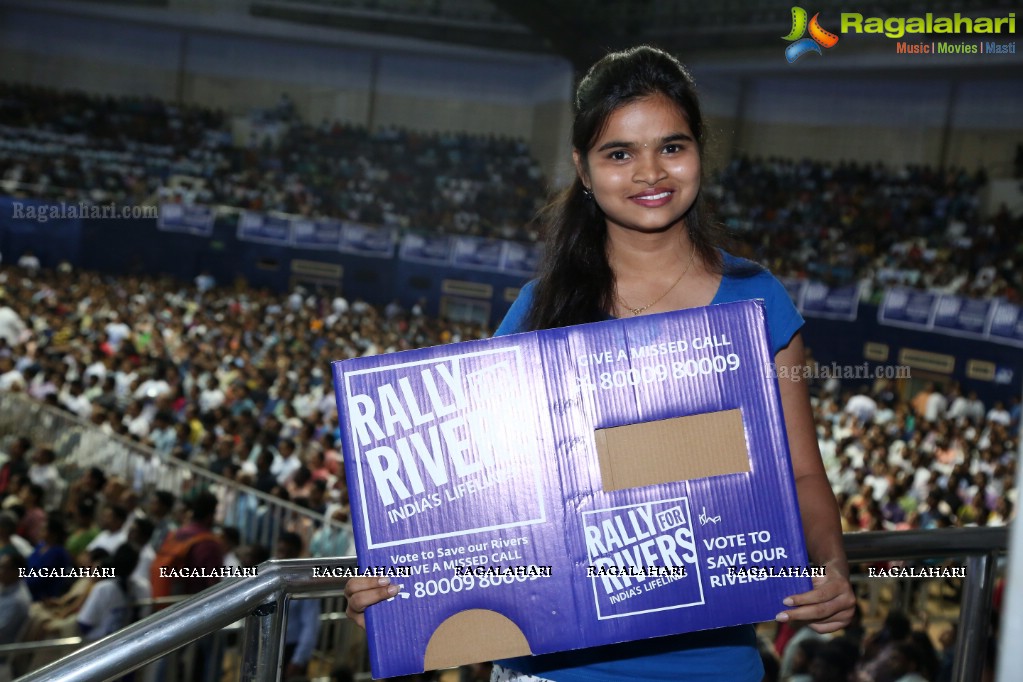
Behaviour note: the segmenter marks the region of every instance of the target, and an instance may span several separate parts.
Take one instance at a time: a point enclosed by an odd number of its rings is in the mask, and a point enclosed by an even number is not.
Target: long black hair
[[[531,331],[602,320],[614,305],[615,277],[606,253],[607,230],[604,214],[594,200],[586,196],[581,179],[577,176],[570,186],[557,195],[541,214],[546,234],[544,255],[540,264],[527,326]],[[622,106],[642,98],[660,94],[676,104],[688,123],[702,158],[705,138],[705,128],[694,83],[686,68],[670,54],[648,45],[606,55],[593,65],[578,86],[574,103],[572,146],[584,158],[601,133],[612,113]],[[686,229],[700,259],[713,271],[721,272],[724,265],[718,247],[725,243],[725,231],[708,219],[701,193],[685,216]]]

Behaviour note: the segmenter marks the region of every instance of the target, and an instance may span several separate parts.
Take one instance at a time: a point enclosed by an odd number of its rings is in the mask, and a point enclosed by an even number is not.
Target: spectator
[[[236,552],[239,548],[241,541],[239,530],[235,527],[228,526],[220,529],[219,534],[224,550],[224,567],[240,567],[241,563]]]
[[[96,506],[96,497],[90,496],[80,496],[73,517],[74,529],[70,535],[66,544],[66,548],[73,558],[78,559],[101,531],[95,522]]]
[[[38,544],[43,538],[47,515],[43,507],[44,491],[42,487],[36,484],[29,483],[23,486],[20,498],[24,509],[18,528],[18,534],[34,545]]]
[[[127,535],[130,527],[127,522],[129,514],[125,508],[116,504],[106,506],[101,513],[100,531],[92,541],[85,548],[90,551],[99,548],[104,549],[112,556],[121,545],[127,542]]]
[[[151,497],[148,510],[150,519],[154,526],[150,545],[154,551],[158,550],[169,533],[173,531],[176,527],[173,521],[172,514],[175,504],[175,496],[167,490],[157,490]]]
[[[13,513],[5,511],[0,514],[0,555],[7,553],[17,553],[24,557],[28,557],[33,551],[32,545],[16,533],[18,519]]]
[[[63,480],[54,463],[56,459],[56,454],[52,448],[46,447],[41,447],[36,450],[34,457],[34,462],[29,469],[28,474],[29,480],[43,489],[44,493],[44,507],[48,509],[57,505],[61,498],[64,487]]]
[[[127,626],[144,614],[142,609],[138,609],[135,604],[149,598],[149,591],[146,585],[134,578],[133,573],[138,563],[138,555],[130,544],[125,543],[120,547],[104,566],[113,570],[114,577],[99,581],[89,593],[77,616],[77,622],[83,639],[90,642],[103,638]]]
[[[41,266],[39,259],[37,258],[32,250],[26,250],[18,260],[17,265],[24,270],[29,276],[33,276],[37,274]]]
[[[283,659],[286,679],[307,674],[308,666],[320,629],[320,621],[321,607],[318,599],[301,599],[290,601],[288,605],[287,626]],[[296,533],[284,532],[279,535],[277,546],[277,559],[294,559],[300,557],[303,549],[301,538]]]
[[[39,575],[25,579],[34,601],[58,597],[64,594],[70,586],[70,580],[49,575],[53,571],[64,572],[74,567],[74,560],[64,545],[66,538],[66,530],[62,520],[58,516],[51,514],[46,522],[41,541],[28,559],[28,567]]]
[[[28,474],[29,466],[26,460],[26,456],[32,447],[32,441],[23,435],[14,439],[7,453],[7,459],[0,468],[0,499],[9,493],[9,485],[12,476],[19,475],[24,476]]]
[[[32,598],[24,580],[20,576],[20,570],[27,568],[26,559],[17,553],[0,554],[0,644],[10,644],[16,642],[26,623]]]
[[[4,305],[0,307],[0,339],[10,348],[15,348],[28,339],[28,329],[18,312],[8,305]]]
[[[155,596],[195,594],[219,581],[216,576],[180,578],[161,577],[158,573],[159,567],[167,565],[169,559],[174,566],[187,569],[198,569],[207,573],[224,566],[224,548],[212,532],[213,519],[216,513],[217,500],[211,493],[201,492],[187,503],[188,512],[187,523],[178,530],[169,534],[157,554],[159,560],[154,560],[150,578]],[[170,585],[163,586],[168,580]],[[161,586],[158,594],[158,582]]]
[[[132,522],[128,534],[128,542],[137,555],[137,564],[131,578],[137,581],[149,588],[150,568],[155,558],[155,551],[150,544],[154,531],[154,524],[147,518],[135,518]]]

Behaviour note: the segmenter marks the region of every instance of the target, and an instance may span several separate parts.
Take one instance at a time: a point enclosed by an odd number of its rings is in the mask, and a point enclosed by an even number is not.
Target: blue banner
[[[994,310],[992,314],[989,331],[989,340],[996,342],[1019,346],[1023,346],[1023,309],[1016,305],[997,299],[994,303]]]
[[[388,227],[373,227],[356,223],[345,222],[342,226],[340,245],[339,249],[341,252],[381,258],[389,258],[393,257],[396,240],[396,229]]]
[[[290,232],[291,222],[289,218],[269,216],[259,213],[244,211],[240,216],[237,229],[237,236],[239,240],[281,245],[287,245],[291,244]]]
[[[897,288],[887,290],[881,305],[878,310],[878,321],[883,324],[920,329],[930,329],[932,325],[932,318],[938,298],[938,294],[930,292]]]
[[[497,271],[501,269],[503,242],[500,240],[477,237],[454,237],[452,263],[457,266],[466,268],[493,271]]]
[[[934,331],[955,335],[977,337],[983,337],[994,306],[994,300],[974,300],[951,295],[942,295],[938,300],[933,321]]]
[[[852,321],[856,319],[859,305],[860,293],[860,284],[855,284],[834,288],[818,282],[807,282],[803,290],[802,299],[800,309],[805,316]]]
[[[292,244],[298,248],[338,251],[341,231],[341,224],[338,220],[324,219],[317,220],[301,219],[293,219],[291,223],[291,232]]]
[[[400,256],[401,260],[442,265],[450,263],[452,240],[448,235],[430,235],[408,234],[401,240]]]
[[[215,218],[215,212],[212,207],[196,205],[185,205],[173,203],[165,203],[160,205],[157,226],[160,230],[172,232],[180,232],[207,237],[212,235]]]
[[[505,242],[501,262],[501,268],[504,272],[515,275],[528,276],[534,275],[542,255],[542,244],[527,244],[515,242]]]

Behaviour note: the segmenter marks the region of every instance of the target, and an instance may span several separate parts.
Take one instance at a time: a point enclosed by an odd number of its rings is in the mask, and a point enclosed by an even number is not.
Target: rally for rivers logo
[[[581,512],[598,620],[704,604],[704,598],[698,563],[697,547],[687,497]],[[673,589],[662,589],[672,584]]]
[[[822,55],[821,48],[832,48],[840,41],[838,36],[822,28],[819,22],[819,13],[815,14],[808,22],[808,14],[803,8],[796,6],[791,9],[792,19],[791,32],[782,38],[792,43],[785,50],[786,59],[791,64],[807,53],[812,52]],[[809,37],[803,37],[808,30]]]
[[[476,353],[439,355],[436,359],[382,366],[346,373],[344,391],[356,465],[359,500],[367,525],[368,545],[373,548],[545,521],[538,448],[542,435],[520,349],[512,347]]]

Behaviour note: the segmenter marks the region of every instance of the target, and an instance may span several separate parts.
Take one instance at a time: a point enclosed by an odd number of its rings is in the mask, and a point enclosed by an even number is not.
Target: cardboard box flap
[[[750,462],[741,411],[737,409],[721,411],[595,430],[594,434],[604,491],[612,491],[750,471]]]
[[[458,666],[469,660],[479,662],[531,655],[531,651],[525,636],[515,623],[501,614],[485,609],[472,609],[455,614],[444,621],[434,632],[427,646],[425,658],[425,671]]]

